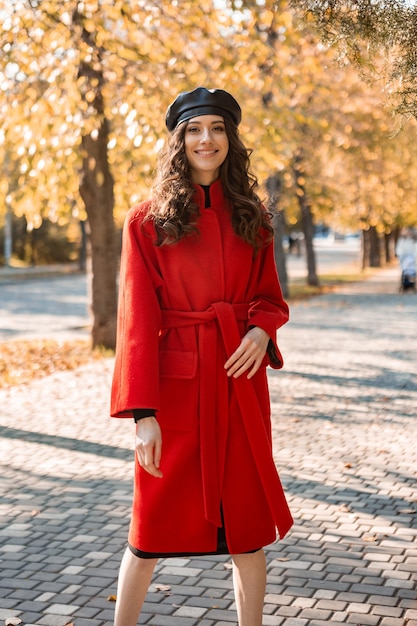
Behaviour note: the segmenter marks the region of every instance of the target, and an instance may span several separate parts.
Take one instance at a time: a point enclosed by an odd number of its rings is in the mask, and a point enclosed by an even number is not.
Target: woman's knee
[[[158,561],[158,558],[143,558],[136,555],[129,549],[131,556],[130,560],[134,567],[142,571],[153,571]]]
[[[265,556],[263,548],[261,548],[253,552],[234,554],[231,555],[232,560],[235,565],[240,563],[244,564],[249,563],[256,561],[263,560]]]

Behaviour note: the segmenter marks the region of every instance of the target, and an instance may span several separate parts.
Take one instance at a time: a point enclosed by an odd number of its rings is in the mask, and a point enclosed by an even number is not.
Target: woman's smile
[[[217,151],[215,150],[208,151],[206,150],[196,150],[195,152],[200,155],[203,156],[210,156],[217,153]]]

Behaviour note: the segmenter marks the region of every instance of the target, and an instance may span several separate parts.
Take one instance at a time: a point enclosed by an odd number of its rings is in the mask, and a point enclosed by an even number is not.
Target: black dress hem
[[[148,559],[171,558],[178,558],[182,557],[184,558],[200,556],[214,556],[231,555],[227,547],[223,550],[218,548],[216,551],[210,552],[180,552],[160,553],[146,552],[138,549],[133,546],[129,543],[128,546],[132,553],[139,558]],[[262,548],[258,548],[253,550],[247,551],[241,554],[247,554],[254,553],[260,550]]]

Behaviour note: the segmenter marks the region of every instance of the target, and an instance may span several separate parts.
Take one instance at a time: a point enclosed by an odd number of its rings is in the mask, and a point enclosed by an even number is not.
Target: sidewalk
[[[0,281],[21,280],[29,278],[37,278],[50,277],[82,273],[77,263],[68,263],[66,264],[55,264],[21,267],[0,266]]]
[[[398,269],[384,270],[370,280],[291,306],[291,322],[278,334],[286,363],[283,371],[270,371],[275,458],[295,517],[295,526],[286,539],[267,548],[268,580],[263,626],[320,626],[334,623],[379,626],[417,626],[416,576],[417,566],[417,503],[416,484],[417,454],[417,294],[398,294]],[[108,419],[108,398],[113,360],[109,359],[69,372],[63,372],[25,386],[0,391],[0,460],[1,482],[0,519],[0,626],[7,617],[18,616],[24,625],[65,626],[112,626],[118,567],[126,541],[131,501],[133,428],[129,421]],[[225,557],[161,560],[139,623],[154,626],[225,626],[236,623],[229,558]]]

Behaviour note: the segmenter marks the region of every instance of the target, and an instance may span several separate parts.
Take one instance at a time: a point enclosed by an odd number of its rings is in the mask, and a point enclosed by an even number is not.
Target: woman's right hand
[[[153,476],[161,478],[163,475],[159,469],[161,458],[162,439],[160,427],[155,417],[148,417],[140,419],[137,423],[136,428],[135,449],[139,463],[143,469]]]

